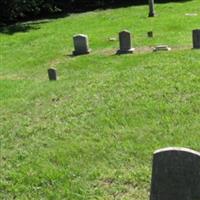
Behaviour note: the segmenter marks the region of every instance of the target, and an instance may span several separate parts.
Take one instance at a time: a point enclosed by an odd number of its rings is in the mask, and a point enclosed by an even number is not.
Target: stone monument
[[[119,35],[120,48],[117,52],[117,54],[120,54],[133,53],[135,49],[133,47],[132,49],[131,34],[130,32],[125,30],[125,31],[120,32]]]

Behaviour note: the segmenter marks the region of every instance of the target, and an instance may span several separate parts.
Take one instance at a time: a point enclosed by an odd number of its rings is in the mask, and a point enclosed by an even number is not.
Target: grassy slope
[[[156,6],[158,17],[147,19],[147,6],[142,6],[87,13],[51,21],[47,23],[30,24],[30,30],[9,35],[1,34],[0,48],[1,54],[0,76],[1,142],[1,166],[0,199],[65,199],[69,200],[118,199],[134,199],[141,200],[148,199],[150,184],[152,152],[156,149],[168,146],[184,146],[200,151],[200,91],[200,51],[191,51],[191,30],[199,27],[200,15],[199,0],[195,0],[182,3],[176,3],[160,4]],[[109,37],[117,37],[117,33],[126,28],[135,34],[134,46],[139,47],[153,46],[163,43],[175,48],[172,52],[155,53],[147,52],[138,52],[133,55],[113,56],[118,45],[118,41],[108,42]],[[72,43],[72,36],[77,33],[83,33],[88,34],[93,51],[91,55],[76,57],[67,56],[73,50]],[[46,69],[50,66],[56,66],[60,76],[60,80],[56,82],[48,82]],[[148,30],[153,30],[155,35],[154,39],[145,38]],[[194,17],[185,16],[185,13],[199,13]]]

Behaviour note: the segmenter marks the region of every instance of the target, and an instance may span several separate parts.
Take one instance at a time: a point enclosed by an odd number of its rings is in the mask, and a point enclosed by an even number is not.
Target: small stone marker
[[[169,147],[171,148],[161,149],[155,152],[153,156],[153,163],[152,176],[151,191],[150,200],[200,200],[200,153],[189,149],[183,148],[175,148]]]
[[[154,1],[155,0],[148,0],[149,4],[149,17],[154,17],[155,15]]]
[[[169,51],[172,49],[167,45],[158,45],[160,46],[156,46],[153,50],[154,52],[161,51]]]
[[[193,30],[193,48],[196,49],[200,49],[200,29],[195,29],[197,30]]]
[[[135,49],[133,47],[132,49],[131,34],[130,32],[125,30],[125,31],[120,32],[119,34],[120,48],[117,52],[117,54],[120,54],[133,53]]]
[[[52,81],[53,80],[57,80],[57,72],[55,68],[49,68],[48,71],[49,80]]]
[[[88,36],[81,34],[77,35],[76,35],[73,37],[74,47],[75,50],[73,51],[73,55],[76,55],[89,54],[91,50],[89,48]]]
[[[153,37],[153,33],[154,32],[150,31],[148,33],[147,31],[147,36],[151,38]]]

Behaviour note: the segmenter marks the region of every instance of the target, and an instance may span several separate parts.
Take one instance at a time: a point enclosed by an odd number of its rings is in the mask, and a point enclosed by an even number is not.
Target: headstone
[[[153,50],[154,52],[161,51],[169,51],[172,49],[167,45],[160,45],[156,46]]]
[[[120,48],[117,52],[117,54],[133,53],[135,49],[133,47],[132,49],[131,38],[131,34],[130,32],[125,30],[125,31],[120,32],[119,35]]]
[[[200,200],[200,153],[189,149],[183,148],[175,148],[169,147],[171,148],[161,149],[155,152],[153,156],[153,163],[152,176],[151,191],[150,200]]]
[[[49,80],[52,81],[53,80],[57,80],[57,72],[55,68],[49,68],[48,71]]]
[[[193,30],[193,48],[196,49],[200,49],[200,29],[195,29],[197,30]]]
[[[76,35],[73,37],[74,47],[75,50],[73,51],[73,55],[77,55],[88,54],[90,53],[89,45],[88,41],[88,37],[86,35],[80,34],[78,35]]]
[[[155,15],[154,1],[155,0],[148,0],[149,4],[149,17],[154,17]]]
[[[147,31],[147,36],[151,38],[153,37],[153,33],[154,32],[150,31],[148,33]]]

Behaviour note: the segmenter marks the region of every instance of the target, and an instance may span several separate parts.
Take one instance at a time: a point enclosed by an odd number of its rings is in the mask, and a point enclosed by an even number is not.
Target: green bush
[[[147,2],[147,0],[0,0],[0,22],[2,22],[7,23],[16,21],[22,19],[28,19],[41,16],[48,15],[54,12],[59,11],[67,11],[71,12],[76,11],[84,11],[89,9],[100,8],[108,6],[113,6],[123,4],[140,2],[139,3],[145,2],[143,1]]]
[[[33,17],[38,15],[42,13],[49,13],[55,11],[55,9],[56,9],[54,0],[0,0],[0,18],[2,23],[2,21],[4,22],[15,21],[18,19],[22,18]]]

